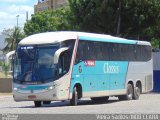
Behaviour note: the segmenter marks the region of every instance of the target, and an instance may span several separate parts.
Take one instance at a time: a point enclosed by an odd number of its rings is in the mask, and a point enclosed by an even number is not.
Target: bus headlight
[[[15,87],[13,90],[16,91],[19,89]]]
[[[51,86],[47,89],[50,90],[54,89],[53,88],[53,86]]]

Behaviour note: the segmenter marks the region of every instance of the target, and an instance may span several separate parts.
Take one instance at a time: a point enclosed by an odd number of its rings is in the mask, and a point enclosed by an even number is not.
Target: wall
[[[153,76],[154,84],[153,91],[156,92],[160,92],[160,52],[153,52],[152,56],[153,54]]]
[[[10,78],[0,78],[0,93],[8,93],[12,92],[12,79]]]

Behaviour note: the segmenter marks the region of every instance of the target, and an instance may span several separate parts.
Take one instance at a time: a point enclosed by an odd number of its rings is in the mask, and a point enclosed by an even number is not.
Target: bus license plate
[[[36,95],[30,95],[29,94],[28,99],[36,99],[37,98]]]

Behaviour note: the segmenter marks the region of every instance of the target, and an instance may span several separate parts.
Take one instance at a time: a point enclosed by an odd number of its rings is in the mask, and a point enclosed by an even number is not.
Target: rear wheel
[[[107,97],[95,97],[91,98],[92,101],[97,103],[100,102],[106,102],[109,98],[109,96],[105,96]]]
[[[134,92],[132,91],[134,91],[133,88],[132,84],[129,83],[127,86],[127,91],[126,95],[123,95],[119,96],[119,100],[132,100],[133,98],[133,96]]]
[[[41,107],[42,103],[41,105],[41,101],[34,101],[35,108],[36,107]]]
[[[43,101],[43,104],[50,104],[52,102],[50,101]]]
[[[135,100],[139,99],[139,98],[141,91],[139,86],[136,86],[135,90],[134,88],[134,92],[133,99]]]
[[[70,105],[75,106],[77,105],[78,98],[78,94],[77,89],[78,88],[74,87],[72,98],[70,101]]]

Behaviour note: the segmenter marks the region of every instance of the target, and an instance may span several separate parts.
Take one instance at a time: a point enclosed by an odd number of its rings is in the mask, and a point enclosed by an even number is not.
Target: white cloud
[[[18,5],[20,6],[14,5],[13,5],[3,8],[1,6],[0,11],[0,31],[2,31],[5,27],[5,29],[10,28],[12,28],[17,25],[17,17],[15,16],[19,15],[18,20],[18,24],[20,27],[24,27],[23,26],[26,21],[26,12],[28,12],[29,16],[29,20],[31,16],[31,14],[35,13],[34,12],[34,7],[29,6],[25,5]]]
[[[23,13],[27,11],[33,13],[34,9],[34,7],[25,5],[17,5],[13,4],[13,5],[6,7],[2,7],[1,6],[0,11],[4,11],[8,13]]]
[[[19,26],[23,27],[25,22],[26,22],[26,12],[28,12],[28,16],[30,20],[31,16],[31,14],[34,14],[34,4],[38,4],[37,3],[38,0],[0,0],[1,4],[0,5],[0,32],[4,30],[2,29],[12,28],[17,25],[17,17],[15,16],[19,15],[18,20],[18,22]]]
[[[2,19],[8,16],[9,15],[5,12],[1,12],[0,10],[0,19]]]

